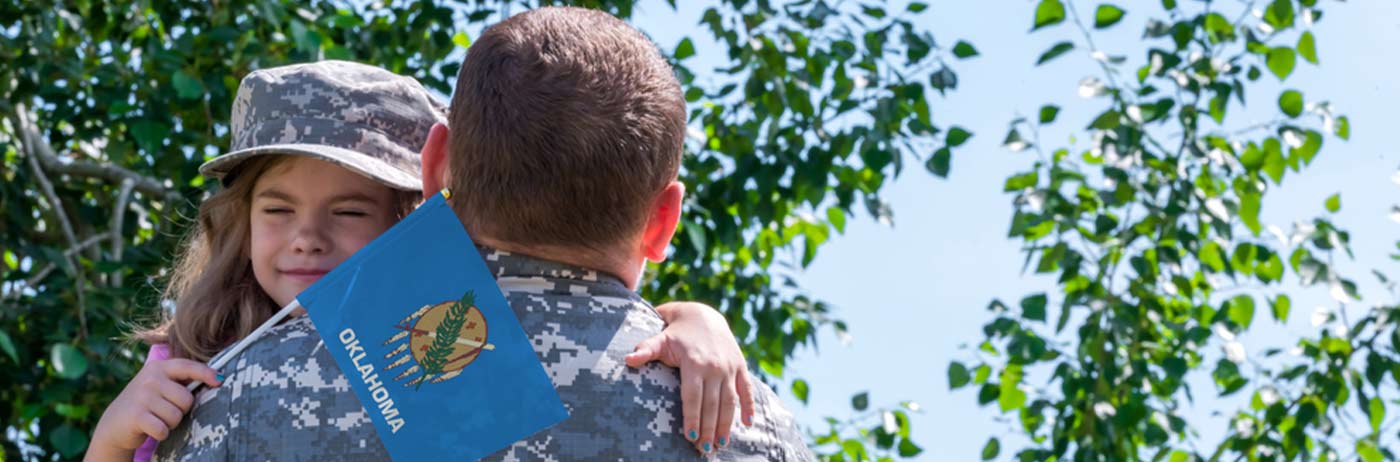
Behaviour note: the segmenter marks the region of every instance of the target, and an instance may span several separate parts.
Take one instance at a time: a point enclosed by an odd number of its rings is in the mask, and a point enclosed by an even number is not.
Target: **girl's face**
[[[269,169],[258,178],[253,188],[250,212],[251,242],[250,251],[253,268],[257,282],[278,305],[285,306],[299,293],[397,222],[394,210],[394,190],[354,172],[326,161],[297,156]]]

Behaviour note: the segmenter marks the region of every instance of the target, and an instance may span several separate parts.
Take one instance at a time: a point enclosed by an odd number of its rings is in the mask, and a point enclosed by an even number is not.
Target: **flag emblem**
[[[464,369],[485,351],[494,350],[495,346],[487,342],[488,334],[487,323],[481,311],[475,304],[475,291],[467,291],[461,299],[423,306],[399,322],[395,327],[399,331],[383,344],[393,348],[385,357],[390,363],[386,369],[391,371],[404,368],[395,381],[407,380],[404,386],[420,388],[426,383],[440,383],[460,375]]]

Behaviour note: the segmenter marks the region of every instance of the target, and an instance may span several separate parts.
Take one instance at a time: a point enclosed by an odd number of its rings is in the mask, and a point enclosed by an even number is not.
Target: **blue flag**
[[[304,307],[367,412],[393,461],[475,460],[495,452],[569,417],[523,330],[465,230],[440,193],[297,296],[297,301]]]

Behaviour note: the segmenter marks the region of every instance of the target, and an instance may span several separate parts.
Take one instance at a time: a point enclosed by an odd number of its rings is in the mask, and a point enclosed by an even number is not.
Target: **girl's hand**
[[[684,419],[683,435],[695,444],[698,450],[707,455],[728,445],[736,403],[740,406],[744,425],[752,425],[753,399],[743,354],[724,318],[718,311],[706,305],[693,302],[672,302],[656,307],[667,325],[663,332],[642,342],[624,359],[630,367],[639,367],[654,360],[680,369],[682,402]]]
[[[87,462],[115,461],[132,462],[134,451],[146,441],[147,436],[163,441],[172,429],[177,426],[193,403],[194,397],[185,387],[184,383],[199,381],[213,387],[220,385],[223,377],[204,364],[186,359],[168,359],[147,363],[105,410],[93,434],[92,441],[84,459]]]

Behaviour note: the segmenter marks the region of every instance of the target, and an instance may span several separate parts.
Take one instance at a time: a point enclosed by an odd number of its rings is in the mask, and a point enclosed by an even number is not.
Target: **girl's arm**
[[[679,369],[681,376],[681,395],[684,419],[682,433],[705,455],[728,445],[736,404],[740,407],[744,425],[752,425],[753,400],[744,357],[724,317],[716,310],[704,304],[693,302],[672,302],[656,307],[666,324],[663,332],[640,343],[634,352],[626,357],[628,366],[637,367],[654,360]]]

